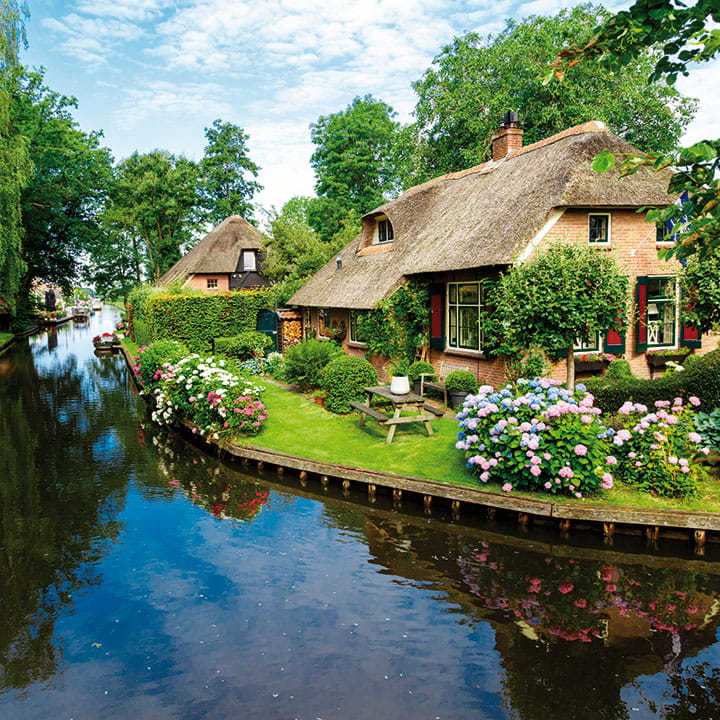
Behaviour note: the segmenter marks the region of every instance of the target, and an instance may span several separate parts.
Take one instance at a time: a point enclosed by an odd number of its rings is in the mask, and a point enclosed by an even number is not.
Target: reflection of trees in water
[[[137,436],[138,443],[157,460],[157,472],[151,480],[159,488],[164,488],[169,497],[178,488],[182,489],[193,503],[204,508],[218,519],[252,520],[267,502],[270,495],[268,488],[257,480],[199,452],[195,452],[190,460],[191,448],[176,434],[146,420],[138,425]]]
[[[130,463],[119,439],[122,433],[112,429],[118,418],[127,418],[128,408],[122,392],[113,392],[113,384],[118,382],[117,369],[97,367],[85,372],[71,356],[47,372],[39,372],[26,345],[19,345],[12,354],[13,376],[0,384],[0,687],[20,687],[49,678],[56,671],[59,651],[53,644],[55,619],[71,604],[73,595],[99,580],[95,567],[120,530],[115,518],[122,505]],[[111,462],[103,456],[110,452]]]
[[[720,709],[720,668],[712,667],[707,661],[688,665],[680,672],[670,675],[670,682],[672,689],[672,700],[662,708],[661,715],[665,720],[688,720],[692,718],[699,718],[708,719],[717,717]]]
[[[624,687],[642,675],[675,675],[683,660],[714,644],[720,615],[720,568],[709,563],[647,557],[646,565],[637,556],[597,549],[547,545],[534,539],[523,540],[480,531],[474,537],[461,528],[439,528],[425,521],[375,509],[364,517],[364,531],[374,562],[396,575],[442,591],[462,622],[489,623],[494,630],[496,647],[502,658],[506,703],[512,716],[524,720],[545,720],[556,717],[620,720],[632,716],[621,695]],[[654,698],[658,706],[665,702],[673,711],[666,717],[679,720],[695,700],[683,694],[681,681],[672,680],[672,698]],[[683,674],[686,681],[698,680],[691,689],[701,708],[712,701],[702,694],[710,686],[711,698],[720,687],[718,674],[714,669],[709,686],[697,679],[696,669]],[[347,522],[341,512],[324,513],[343,527],[356,528],[356,522]],[[473,687],[472,668],[468,668],[468,687]]]

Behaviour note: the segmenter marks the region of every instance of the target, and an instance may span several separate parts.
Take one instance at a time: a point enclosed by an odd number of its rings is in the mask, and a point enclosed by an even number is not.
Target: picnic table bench
[[[432,435],[433,431],[429,421],[444,414],[443,411],[426,403],[421,396],[411,392],[403,395],[396,395],[390,392],[389,386],[371,386],[364,389],[367,394],[367,402],[351,401],[350,406],[361,414],[359,424],[363,426],[367,416],[376,420],[382,425],[389,427],[386,443],[390,444],[393,439],[397,425],[418,422],[422,422],[428,435]],[[372,406],[373,401],[376,397],[391,404],[393,409],[392,414],[388,414]],[[403,409],[414,410],[415,414],[409,415],[401,415]]]

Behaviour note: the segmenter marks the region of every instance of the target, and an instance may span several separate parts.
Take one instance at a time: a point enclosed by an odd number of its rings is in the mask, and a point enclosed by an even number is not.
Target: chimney
[[[500,125],[499,132],[492,137],[492,161],[498,161],[506,157],[509,152],[521,148],[523,144],[523,131],[519,125],[519,113],[516,111],[509,111],[504,115],[504,120]]]

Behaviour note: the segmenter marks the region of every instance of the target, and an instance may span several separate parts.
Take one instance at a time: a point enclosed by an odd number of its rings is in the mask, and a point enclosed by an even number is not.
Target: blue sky
[[[160,147],[199,161],[205,144],[204,129],[217,118],[240,125],[249,136],[250,157],[262,168],[259,180],[266,189],[255,198],[265,207],[280,206],[293,195],[314,193],[309,125],[320,116],[344,109],[357,95],[371,94],[393,106],[400,121],[409,121],[416,100],[411,87],[444,45],[465,32],[498,33],[508,18],[551,13],[578,3],[561,0],[533,0],[529,2],[440,0],[29,0],[28,51],[23,55],[25,64],[47,68],[46,82],[55,91],[78,98],[76,117],[84,131],[103,130],[106,144],[118,161],[135,151],[146,152]],[[701,99],[699,114],[685,139],[690,142],[718,135],[720,62],[716,61],[677,83],[683,92]],[[612,1],[605,6],[616,11],[629,3]]]

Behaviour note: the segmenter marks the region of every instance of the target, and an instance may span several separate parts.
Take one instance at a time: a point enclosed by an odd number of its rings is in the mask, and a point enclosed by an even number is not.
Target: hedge
[[[235,336],[244,331],[255,331],[259,311],[271,306],[270,294],[268,288],[248,291],[213,294],[191,293],[172,294],[162,289],[150,294],[144,291],[137,294],[138,306],[133,305],[133,313],[147,331],[146,341],[156,341],[160,339],[175,339],[185,343],[192,352],[207,352],[211,350],[214,338]],[[129,299],[131,305],[135,297],[134,292]]]
[[[242,360],[253,359],[255,351],[260,351],[263,356],[266,350],[270,348],[273,344],[272,339],[266,334],[253,330],[248,330],[231,337],[219,337],[214,339],[214,352]]]
[[[715,350],[703,356],[695,357],[684,370],[667,374],[652,380],[636,378],[608,379],[607,377],[591,378],[586,383],[588,390],[595,396],[595,405],[607,412],[614,412],[628,400],[652,407],[656,400],[671,400],[678,396],[687,401],[690,396],[699,397],[704,412],[709,412],[720,406],[720,350]]]
[[[351,412],[350,402],[363,400],[366,395],[364,387],[373,385],[377,383],[377,373],[371,363],[363,358],[353,356],[341,355],[330,361],[320,372],[320,384],[326,394],[325,407],[334,413],[343,414]]]

